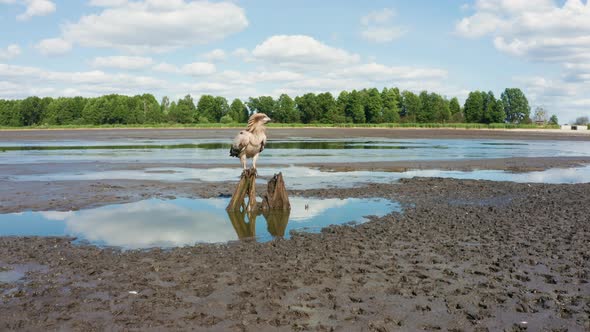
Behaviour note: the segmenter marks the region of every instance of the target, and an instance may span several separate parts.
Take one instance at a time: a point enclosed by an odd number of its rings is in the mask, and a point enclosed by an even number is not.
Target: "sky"
[[[252,96],[288,94],[293,97],[309,92],[331,92],[336,95],[342,90],[393,87],[416,92],[427,90],[464,101],[471,90],[493,91],[498,98],[504,88],[517,87],[524,91],[533,110],[539,106],[558,116],[561,123],[570,122],[579,116],[590,115],[590,4],[581,0],[499,0],[449,1],[435,0],[397,1],[305,0],[289,1],[255,0],[213,1],[163,0],[83,0],[77,1],[43,0],[0,0],[0,99],[15,99],[30,96],[95,96],[113,93],[128,94],[152,93],[158,98],[167,96],[176,99],[190,93],[195,99],[204,94],[245,99]]]

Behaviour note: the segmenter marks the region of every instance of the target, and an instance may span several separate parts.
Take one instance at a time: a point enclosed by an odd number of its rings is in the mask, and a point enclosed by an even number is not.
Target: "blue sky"
[[[255,0],[219,1],[157,0],[98,0],[76,1],[38,0],[0,0],[0,94],[0,98],[22,98],[30,95],[53,96],[153,93],[159,98],[165,95],[177,98],[189,93],[197,98],[204,93],[244,99],[250,96],[289,94],[293,96],[308,92],[328,92],[374,87],[394,86],[414,91],[428,90],[464,100],[470,90],[491,90],[498,96],[505,87],[521,87],[528,96],[532,107],[542,106],[565,122],[590,113],[590,7],[586,1],[527,0],[421,1],[277,1]]]

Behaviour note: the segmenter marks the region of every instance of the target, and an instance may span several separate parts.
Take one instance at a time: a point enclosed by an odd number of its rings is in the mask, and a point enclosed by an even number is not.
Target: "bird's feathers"
[[[244,155],[248,158],[252,157],[263,151],[266,141],[266,137],[264,124],[270,119],[263,113],[258,113],[251,116],[248,122],[248,128],[239,132],[235,138],[230,151],[230,156],[236,157],[240,157]]]

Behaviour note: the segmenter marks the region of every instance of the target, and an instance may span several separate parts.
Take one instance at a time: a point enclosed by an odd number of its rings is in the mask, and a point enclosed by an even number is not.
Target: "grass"
[[[392,123],[370,124],[355,124],[351,123],[333,124],[321,124],[317,123],[309,124],[293,123],[289,124],[277,123],[271,123],[267,125],[272,128],[444,128],[467,129],[559,129],[558,125],[549,125],[541,126],[533,124],[512,124],[496,123],[490,124],[468,123]],[[228,124],[214,123],[179,124],[162,123],[160,124],[128,124],[92,125],[38,125],[26,127],[12,127],[0,126],[0,129],[14,130],[31,129],[106,129],[115,128],[120,129],[131,128],[175,128],[179,129],[184,128],[242,128],[246,124],[238,123],[232,123]]]

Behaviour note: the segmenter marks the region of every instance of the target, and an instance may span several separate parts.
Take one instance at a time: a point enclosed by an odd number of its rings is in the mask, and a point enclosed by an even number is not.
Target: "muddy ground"
[[[0,283],[0,330],[139,330],[144,331],[181,330],[246,331],[334,330],[346,331],[445,330],[462,331],[531,330],[582,331],[590,329],[590,184],[568,185],[525,184],[432,178],[402,180],[400,184],[382,184],[350,189],[325,189],[290,192],[294,195],[324,197],[385,197],[404,202],[404,213],[389,215],[358,226],[331,227],[318,234],[293,234],[292,240],[277,240],[269,243],[239,242],[222,245],[200,245],[170,250],[127,251],[75,245],[63,238],[0,238],[0,267],[6,269],[30,267],[26,277],[21,282]],[[149,183],[137,184],[138,195],[167,195],[167,191],[149,190]],[[213,195],[229,195],[232,185],[213,185],[207,190]],[[183,195],[178,186],[169,188],[170,195]],[[105,194],[115,190],[103,181]],[[55,202],[55,208],[67,206],[65,202]]]
[[[389,138],[412,139],[504,139],[548,140],[575,140],[590,141],[590,131],[535,130],[531,129],[454,129],[438,128],[434,129],[426,128],[268,128],[268,136],[274,139],[283,139],[295,137],[334,138],[365,138],[370,137]],[[0,141],[25,141],[38,140],[42,141],[67,140],[105,140],[128,139],[212,139],[221,138],[225,139],[234,137],[237,128],[227,129],[85,129],[43,130],[0,130]]]

